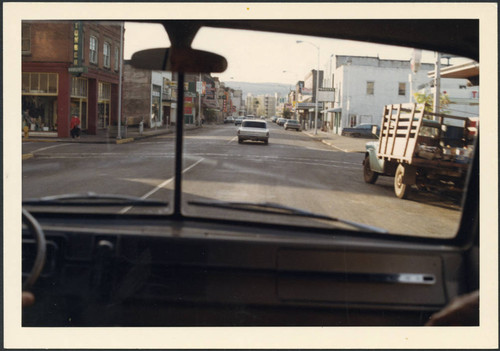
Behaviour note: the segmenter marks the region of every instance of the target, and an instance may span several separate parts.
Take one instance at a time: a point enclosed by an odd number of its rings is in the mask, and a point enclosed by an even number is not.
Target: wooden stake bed
[[[420,129],[424,115],[424,104],[399,104],[397,105],[389,105],[385,106],[381,126],[378,154],[378,156],[384,158],[389,161],[393,159],[411,164],[417,142],[418,133]]]
[[[377,156],[387,161],[395,161],[399,163],[405,163],[421,167],[444,168],[452,168],[467,169],[468,165],[445,160],[435,159],[428,159],[417,156],[417,148],[419,144],[439,147],[442,132],[441,129],[444,117],[451,118],[464,119],[459,117],[444,115],[436,115],[431,113],[425,112],[424,104],[405,103],[405,104],[385,105],[381,126]],[[437,136],[428,136],[422,135],[421,130],[424,125],[438,130]]]

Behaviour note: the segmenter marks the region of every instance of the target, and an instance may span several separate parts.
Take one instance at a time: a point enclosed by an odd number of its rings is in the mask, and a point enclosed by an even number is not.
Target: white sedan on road
[[[241,143],[246,140],[261,141],[268,145],[269,134],[269,130],[267,127],[267,122],[260,120],[248,120],[246,119],[242,121],[241,127],[239,127],[237,133],[238,139],[238,143]]]

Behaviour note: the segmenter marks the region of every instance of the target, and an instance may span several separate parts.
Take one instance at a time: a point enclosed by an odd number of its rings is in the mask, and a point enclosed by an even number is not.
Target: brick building
[[[32,133],[41,133],[61,137],[68,137],[70,116],[76,115],[81,119],[83,131],[89,134],[96,134],[98,129],[105,129],[117,121],[121,30],[120,22],[115,24],[86,21],[59,21],[55,22],[39,21],[22,21],[22,109],[28,112],[31,118],[29,122],[23,119],[23,124],[28,125]]]

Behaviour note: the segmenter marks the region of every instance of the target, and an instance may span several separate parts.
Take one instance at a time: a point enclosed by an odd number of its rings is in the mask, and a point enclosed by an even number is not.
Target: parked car
[[[280,118],[277,120],[277,124],[280,126],[283,126],[284,124],[287,120],[286,118]]]
[[[237,132],[238,138],[238,142],[241,143],[246,140],[261,141],[268,145],[269,131],[267,127],[267,122],[258,120],[250,120],[244,119],[240,127]]]
[[[243,120],[243,118],[239,117],[235,119],[234,122],[235,125],[241,125],[241,124]]]
[[[341,135],[344,136],[356,137],[365,138],[378,138],[379,132],[380,132],[380,128],[378,125],[374,124],[360,124],[356,126],[349,128],[343,128],[342,131]],[[373,127],[376,127],[376,132],[374,135],[373,131]]]
[[[227,123],[234,123],[235,120],[234,117],[230,116],[228,118],[227,116],[224,120],[225,125]]]
[[[275,123],[276,123],[276,122],[278,118],[277,116],[272,116],[271,119],[272,122]]]
[[[286,121],[284,124],[284,129],[286,130],[290,129],[294,129],[298,131],[301,131],[301,126],[299,122],[299,121],[291,119],[290,120],[286,120]]]

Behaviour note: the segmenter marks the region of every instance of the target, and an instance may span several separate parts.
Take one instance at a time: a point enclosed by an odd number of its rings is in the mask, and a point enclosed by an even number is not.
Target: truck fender
[[[417,168],[414,166],[408,164],[404,164],[404,168],[403,183],[408,185],[412,185],[416,184],[416,178]]]
[[[380,173],[384,173],[384,160],[382,159],[377,158],[377,153],[375,149],[368,148],[365,153],[365,159],[367,155],[368,156],[370,164],[370,169],[375,172]],[[363,163],[365,162],[363,159]]]

